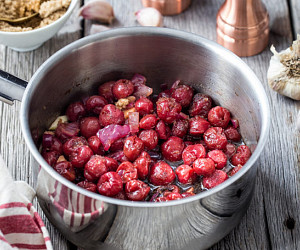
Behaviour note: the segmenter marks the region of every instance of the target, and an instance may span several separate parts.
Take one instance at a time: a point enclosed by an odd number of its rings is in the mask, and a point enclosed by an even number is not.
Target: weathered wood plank
[[[298,249],[300,245],[297,241],[299,237],[299,181],[300,153],[299,147],[300,137],[295,128],[296,114],[300,107],[300,104],[279,95],[270,89],[267,84],[266,75],[271,54],[267,48],[262,54],[244,59],[247,64],[252,68],[262,82],[269,98],[271,106],[271,127],[269,140],[263,153],[258,162],[259,166],[255,195],[247,213],[237,228],[221,241],[211,249]],[[15,179],[27,181],[30,185],[34,186],[34,179],[32,175],[31,163],[33,160],[22,138],[18,116],[19,116],[20,102],[10,106],[0,103],[0,152],[8,166],[10,171]],[[25,53],[17,53],[0,45],[0,68],[5,70],[22,78],[28,80],[36,70],[51,54],[72,41],[80,38],[80,31],[76,30],[78,24],[69,26],[76,29],[69,33],[64,33],[55,37],[33,52]],[[164,18],[164,26],[192,32],[216,41],[215,22],[216,14],[223,1],[219,0],[194,0],[191,7],[181,15]],[[269,45],[274,44],[279,51],[291,45],[292,35],[287,2],[278,0],[264,0],[270,16],[271,37]],[[110,27],[138,26],[133,13],[142,7],[141,2],[136,0],[109,0],[114,7],[116,19]],[[45,222],[50,234],[55,249],[75,249],[59,233],[43,216]],[[290,0],[291,2],[295,32],[300,33],[299,0]],[[92,22],[86,20],[83,32],[87,35]],[[41,215],[43,213],[38,206],[38,210]],[[77,22],[77,17],[73,21]]]

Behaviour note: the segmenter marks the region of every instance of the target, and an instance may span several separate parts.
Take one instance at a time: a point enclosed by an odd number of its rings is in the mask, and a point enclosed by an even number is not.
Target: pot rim
[[[268,99],[264,89],[260,81],[254,73],[245,62],[233,53],[215,42],[202,37],[198,35],[183,31],[168,28],[148,27],[125,27],[117,28],[86,37],[73,42],[58,51],[46,60],[37,70],[30,80],[24,93],[21,105],[20,117],[22,132],[26,143],[31,153],[42,168],[50,175],[64,185],[82,194],[94,199],[117,205],[133,207],[145,207],[143,208],[157,207],[174,206],[196,201],[216,193],[224,189],[232,184],[244,175],[255,163],[263,149],[268,137],[270,122],[270,111]],[[142,202],[121,200],[90,192],[69,181],[57,173],[44,159],[36,147],[31,135],[28,121],[29,113],[29,106],[33,91],[40,81],[44,74],[48,70],[68,54],[77,50],[91,43],[102,40],[111,39],[124,36],[150,36],[148,35],[164,36],[182,40],[194,44],[199,45],[209,50],[213,50],[225,60],[239,65],[241,72],[249,78],[251,78],[250,85],[258,97],[261,111],[262,123],[258,142],[256,148],[247,163],[233,176],[219,185],[207,191],[183,199],[165,202]]]

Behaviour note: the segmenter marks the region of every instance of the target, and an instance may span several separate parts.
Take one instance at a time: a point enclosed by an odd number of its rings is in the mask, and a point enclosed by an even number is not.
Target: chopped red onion
[[[189,119],[189,116],[186,114],[182,112],[180,112],[177,117],[178,119],[182,119],[185,120]]]
[[[225,146],[227,147],[223,150],[229,160],[235,153],[236,151],[236,146],[233,144],[229,143]]]
[[[131,133],[135,133],[139,132],[139,112],[130,112],[129,115],[129,120],[128,118],[129,122],[130,130]]]
[[[79,132],[79,127],[78,123],[74,122],[70,123],[59,123],[56,129],[55,133],[58,138],[63,142],[69,138],[76,136]]]
[[[180,83],[182,81],[178,80],[174,82],[171,88],[171,89],[175,88],[176,89]]]
[[[110,147],[113,142],[128,135],[130,131],[130,126],[128,125],[122,125],[124,126],[119,125],[111,124],[113,125],[109,125],[104,128],[99,130],[97,133],[97,135],[101,142],[104,147],[104,150],[108,151]]]
[[[125,155],[123,150],[122,150],[115,152],[111,154],[107,155],[107,157],[112,158],[117,161],[120,162],[128,161],[128,159]]]
[[[237,129],[239,126],[239,121],[236,119],[231,119],[231,122],[234,128]]]
[[[131,82],[135,85],[133,86],[145,85],[146,81],[146,79],[143,75],[139,74],[136,74],[132,77]]]
[[[157,197],[159,196],[159,192],[157,192],[153,194],[150,200],[150,202],[154,202]]]
[[[120,170],[118,173],[118,175],[122,176],[124,174],[124,170]]]
[[[43,148],[49,148],[51,147],[53,143],[53,139],[54,135],[53,133],[45,132],[43,135],[42,144]]]
[[[133,82],[134,86],[134,91],[133,96],[134,96],[138,99],[141,97],[146,97],[150,96],[153,92],[153,89],[145,85],[146,81],[146,79],[143,75],[137,74],[136,74],[132,77],[131,81]]]
[[[135,87],[135,92],[133,94],[138,100],[141,97],[146,97],[150,96],[153,92],[153,89],[145,85],[139,85]]]

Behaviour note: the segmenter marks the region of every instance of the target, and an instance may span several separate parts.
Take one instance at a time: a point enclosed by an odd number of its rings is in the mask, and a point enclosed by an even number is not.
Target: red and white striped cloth
[[[39,172],[38,177],[36,191],[38,197],[47,204],[49,210],[51,210],[51,215],[54,222],[60,224],[64,224],[64,231],[67,227],[71,232],[78,232],[89,226],[103,214],[107,210],[107,205],[103,201],[94,199],[73,190],[64,185],[50,176],[45,170],[41,168]]]
[[[26,182],[20,181],[13,181],[2,158],[0,157],[0,250],[33,249],[42,249],[53,250],[48,232],[41,218],[32,204],[32,201],[35,196],[35,192]]]

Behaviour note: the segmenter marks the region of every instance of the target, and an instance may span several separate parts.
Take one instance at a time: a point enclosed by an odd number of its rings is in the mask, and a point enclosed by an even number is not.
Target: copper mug
[[[162,14],[163,15],[174,15],[179,14],[188,8],[191,3],[191,0],[142,0],[143,5],[146,7],[153,7],[159,10]]]

